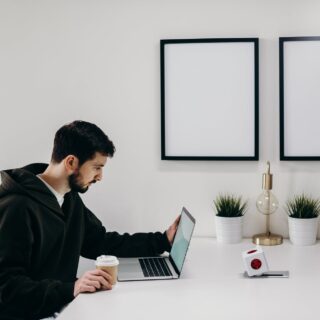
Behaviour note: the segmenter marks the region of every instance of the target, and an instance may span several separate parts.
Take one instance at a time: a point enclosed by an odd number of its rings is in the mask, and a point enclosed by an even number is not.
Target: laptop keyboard
[[[164,258],[139,258],[139,262],[145,277],[157,277],[168,276],[172,276],[172,274],[167,265]]]

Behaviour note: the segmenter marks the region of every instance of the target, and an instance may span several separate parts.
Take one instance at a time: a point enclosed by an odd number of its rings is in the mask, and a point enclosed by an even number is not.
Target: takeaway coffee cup
[[[105,271],[112,276],[112,285],[116,284],[117,280],[117,276],[118,270],[119,260],[116,258],[118,257],[107,255],[102,255],[98,257],[97,258],[95,264],[97,269],[101,269]]]

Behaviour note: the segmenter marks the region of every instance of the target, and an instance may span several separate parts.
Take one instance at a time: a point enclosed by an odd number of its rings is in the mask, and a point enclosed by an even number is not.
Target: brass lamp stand
[[[282,244],[284,238],[280,235],[274,234],[270,232],[270,215],[276,211],[279,205],[278,201],[271,191],[272,189],[272,180],[273,176],[270,172],[270,163],[268,160],[267,165],[267,172],[263,174],[262,185],[263,192],[259,195],[257,199],[256,204],[258,211],[266,216],[266,232],[264,233],[254,235],[252,239],[253,243],[259,245],[263,245],[270,246]]]

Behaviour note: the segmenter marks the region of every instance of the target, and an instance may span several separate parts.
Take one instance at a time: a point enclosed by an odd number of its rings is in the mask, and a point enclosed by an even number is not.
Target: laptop
[[[195,225],[195,220],[189,212],[183,207],[179,223],[169,256],[167,257],[158,256],[152,257],[130,258],[119,258],[118,281],[128,281],[151,280],[179,279],[191,239]]]

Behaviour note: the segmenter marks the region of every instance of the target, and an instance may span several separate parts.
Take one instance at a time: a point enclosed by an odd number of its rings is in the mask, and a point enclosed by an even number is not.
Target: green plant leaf
[[[230,194],[226,194],[224,195],[219,195],[214,201],[214,205],[216,209],[216,215],[222,217],[239,217],[244,215],[247,208],[248,202],[246,201],[242,202],[242,198]]]
[[[300,195],[297,195],[287,201],[286,206],[286,210],[288,215],[293,218],[308,219],[317,217],[320,213],[320,201],[319,199],[315,199],[310,196],[308,196],[304,194]]]

